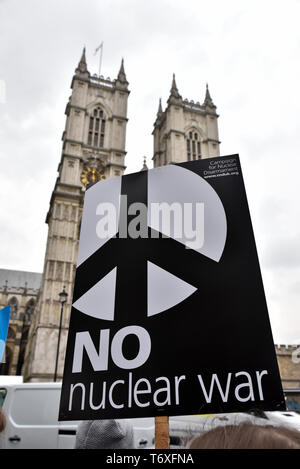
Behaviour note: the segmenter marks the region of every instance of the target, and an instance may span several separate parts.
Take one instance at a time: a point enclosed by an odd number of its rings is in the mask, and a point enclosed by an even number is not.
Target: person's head
[[[0,432],[1,432],[5,429],[6,423],[6,419],[4,414],[0,408]]]
[[[133,427],[127,420],[94,420],[92,421],[85,421],[80,424],[77,431],[75,447],[77,449],[134,449]]]
[[[300,432],[291,428],[283,427],[265,426],[248,423],[244,423],[236,425],[229,425],[219,426],[193,439],[188,445],[188,449],[300,449]]]

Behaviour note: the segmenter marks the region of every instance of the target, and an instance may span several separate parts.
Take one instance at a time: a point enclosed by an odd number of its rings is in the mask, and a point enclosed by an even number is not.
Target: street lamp
[[[65,285],[63,288],[63,291],[59,293],[59,300],[61,304],[60,315],[60,321],[58,335],[57,351],[56,355],[56,359],[54,377],[54,382],[56,382],[57,376],[58,361],[59,355],[60,341],[62,324],[63,310],[64,303],[68,300],[67,299],[68,295],[65,290]]]

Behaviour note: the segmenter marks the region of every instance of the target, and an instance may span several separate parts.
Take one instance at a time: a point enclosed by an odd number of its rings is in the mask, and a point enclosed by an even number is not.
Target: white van
[[[50,448],[57,449],[66,449],[74,447],[78,422],[58,422],[58,416],[61,387],[61,383],[22,383],[20,384],[0,384],[0,406],[6,418],[6,428],[0,435],[0,448],[5,449],[46,449]]]
[[[76,432],[80,421],[58,421],[59,406],[61,390],[61,383],[25,383],[15,382],[11,383],[6,380],[2,380],[0,376],[0,407],[5,415],[6,419],[6,428],[0,435],[0,449],[71,449],[75,448]],[[132,419],[134,426],[134,443],[136,448],[153,448],[154,434],[154,418],[140,418],[136,419]]]

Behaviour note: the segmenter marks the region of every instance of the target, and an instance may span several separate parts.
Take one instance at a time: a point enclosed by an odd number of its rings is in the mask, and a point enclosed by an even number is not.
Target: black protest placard
[[[238,154],[166,166],[99,182],[88,188],[85,197],[74,291],[65,363],[60,409],[60,420],[102,419],[247,411],[256,408],[267,410],[280,410],[285,408],[284,400],[253,232]]]

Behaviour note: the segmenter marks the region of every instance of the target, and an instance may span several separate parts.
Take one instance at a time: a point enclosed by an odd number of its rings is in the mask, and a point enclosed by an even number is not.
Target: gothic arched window
[[[17,317],[18,306],[18,302],[16,298],[17,297],[12,297],[9,301],[8,303],[10,306],[11,307],[10,312],[10,318],[12,319],[16,319]]]
[[[89,119],[88,141],[88,145],[100,148],[104,148],[104,143],[105,129],[106,121],[104,113],[100,107],[96,107],[93,112]]]
[[[199,133],[195,131],[190,131],[187,136],[187,157],[188,161],[194,160],[201,159],[201,145]]]
[[[26,324],[30,322],[33,311],[34,311],[35,303],[34,299],[30,299],[26,305],[25,312],[25,316],[24,320]]]

